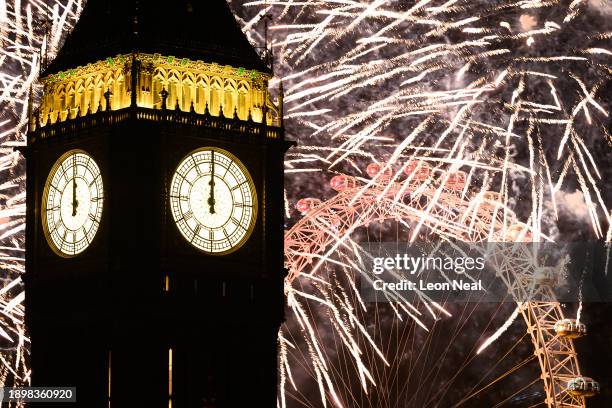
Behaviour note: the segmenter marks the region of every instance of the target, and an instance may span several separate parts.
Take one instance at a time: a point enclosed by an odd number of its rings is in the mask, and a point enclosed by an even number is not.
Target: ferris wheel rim
[[[563,385],[563,379],[576,378],[581,378],[577,354],[571,338],[565,339],[571,350],[568,357],[568,365],[573,369],[573,373],[565,373],[563,377],[559,377],[557,370],[553,369],[554,358],[543,340],[549,333],[540,325],[537,304],[540,302],[523,302],[527,305],[523,309],[528,311],[521,314],[527,326],[534,348],[534,352],[538,357],[546,398],[544,402],[548,408],[555,408],[560,406],[564,408],[586,408],[585,397],[572,395],[567,388],[567,384]],[[286,285],[290,285],[303,271],[304,265],[311,262],[299,263],[298,270],[291,270],[291,266],[297,264],[289,259],[303,257],[304,253],[292,253],[290,247],[287,252],[287,246],[291,247],[293,237],[300,235],[305,225],[313,219],[334,216],[341,204],[351,197],[352,212],[361,205],[359,199],[365,198],[366,202],[361,204],[372,205],[372,196],[377,198],[376,204],[379,209],[396,209],[401,208],[395,200],[389,200],[389,192],[397,194],[397,189],[381,182],[363,186],[358,186],[340,191],[331,198],[321,203],[303,216],[295,225],[285,233],[286,256],[286,263],[289,273],[286,279]],[[463,208],[470,208],[470,204],[463,199],[457,200],[458,194],[450,191],[445,197],[453,197],[453,205],[463,204]],[[565,319],[561,305],[555,301],[543,303],[550,304],[560,319]],[[400,210],[399,214],[390,214],[386,217],[381,217],[382,211],[375,214],[379,216],[376,220],[382,222],[400,217],[404,215]],[[536,330],[530,329],[530,317],[537,321]],[[367,224],[362,220],[361,224],[352,226],[351,230]],[[323,243],[319,245],[319,250],[323,250],[327,246]],[[325,234],[326,230],[320,229],[319,234]],[[500,232],[505,229],[499,228]]]

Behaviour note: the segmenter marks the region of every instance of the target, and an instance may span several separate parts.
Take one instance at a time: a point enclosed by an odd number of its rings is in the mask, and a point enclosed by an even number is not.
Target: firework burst
[[[496,189],[506,203],[526,215],[538,238],[543,233],[553,234],[564,195],[578,190],[596,237],[605,237],[610,213],[602,193],[611,140],[608,111],[612,53],[608,48],[612,32],[587,31],[587,27],[606,27],[604,2],[600,10],[588,2],[497,1],[493,2],[435,1],[403,2],[311,1],[303,2],[282,1],[270,3],[269,10],[275,17],[275,48],[287,93],[287,116],[290,130],[304,145],[298,157],[288,163],[294,169],[363,172],[362,161],[410,157],[428,161],[437,168],[467,171],[470,185],[481,190]]]
[[[322,400],[342,405],[329,354],[313,320],[325,318],[348,351],[363,390],[376,384],[371,355],[386,366],[389,359],[363,322],[365,308],[354,287],[359,268],[349,260],[360,255],[353,237],[357,228],[375,220],[412,220],[404,238],[414,240],[426,233],[447,237],[481,239],[504,233],[520,220],[535,240],[558,239],[562,217],[585,218],[594,237],[610,237],[610,209],[604,189],[610,167],[610,127],[609,104],[612,52],[609,48],[612,31],[605,26],[610,7],[596,1],[372,1],[277,1],[233,2],[248,15],[244,27],[251,32],[265,15],[271,15],[277,76],[283,79],[287,93],[286,127],[301,144],[290,154],[286,164],[292,187],[287,193],[287,212],[293,223],[300,217],[293,209],[297,199],[331,193],[326,179],[337,173],[355,174],[354,184],[311,214],[303,223],[327,232],[309,251],[288,252],[292,277],[286,288],[293,323],[301,327],[308,352],[302,359],[310,364]],[[2,382],[26,383],[30,380],[27,365],[28,339],[23,327],[23,311],[24,163],[13,147],[24,143],[29,100],[36,100],[39,90],[36,84],[41,62],[53,57],[64,35],[76,21],[83,4],[82,0],[0,2],[0,105],[0,174],[0,260],[4,274],[0,291],[2,362],[0,374]],[[437,304],[421,299],[419,307],[403,302],[390,303],[398,320],[407,317],[425,331],[430,329],[423,315],[434,320],[450,312]],[[297,387],[287,356],[296,346],[289,330],[281,334],[281,383]],[[431,171],[417,186],[408,168],[413,162]],[[477,212],[494,196],[498,212],[491,217]],[[449,178],[464,177],[461,188],[448,192]],[[404,201],[408,189],[413,196],[426,198],[418,206]],[[322,273],[332,263],[341,275]],[[337,213],[364,204],[363,212]],[[298,241],[289,232],[289,247],[294,250]],[[314,209],[321,203],[302,203],[302,209]],[[323,305],[320,317],[309,303]],[[377,164],[366,178],[366,163]],[[461,206],[462,212],[448,212],[451,206]]]
[[[24,327],[23,284],[21,277],[24,271],[25,205],[25,164],[20,154],[14,148],[25,144],[28,114],[40,90],[37,83],[41,62],[54,56],[65,33],[72,27],[82,7],[81,0],[51,3],[38,0],[9,2],[2,0],[0,5],[0,134],[0,267],[3,273],[0,294],[1,320],[0,341],[3,352],[0,358],[0,381],[4,384],[29,384],[30,373],[26,360],[29,352],[29,340]]]
[[[287,132],[301,143],[286,162],[292,188],[288,192],[287,214],[297,223],[287,235],[287,253],[292,285],[288,293],[327,307],[332,320],[340,309],[349,323],[353,312],[363,306],[357,294],[350,304],[328,302],[339,283],[326,272],[325,264],[352,271],[341,297],[364,272],[337,254],[346,251],[359,258],[353,237],[357,228],[377,219],[405,220],[406,232],[400,239],[423,239],[423,234],[464,240],[499,239],[519,220],[529,232],[529,239],[555,241],[576,238],[576,232],[564,230],[564,220],[584,220],[579,237],[610,237],[609,198],[605,189],[610,166],[610,128],[609,103],[612,53],[608,48],[612,33],[607,18],[612,11],[606,2],[568,1],[366,1],[253,1],[245,5],[265,9],[245,22],[251,28],[265,15],[272,16],[277,77],[282,77],[286,91],[286,117]],[[317,336],[326,343],[325,335],[309,325],[303,304],[294,302],[292,307],[304,333],[322,398],[340,405],[317,344]],[[353,188],[326,202],[320,199],[332,189],[326,187],[333,174],[349,174]],[[362,385],[375,382],[361,363],[372,358],[353,354],[353,365]],[[480,349],[484,349],[507,330],[520,311],[520,306]],[[416,162],[428,168],[429,174],[416,185],[410,169]],[[497,203],[492,216],[485,216],[478,210],[492,199]],[[461,177],[464,181],[453,197],[448,194],[448,184]],[[412,194],[408,210],[404,209],[405,192]],[[341,338],[343,327],[332,325],[331,329]],[[305,283],[311,292],[303,290],[304,281],[316,279],[323,282]],[[394,207],[382,217],[388,199]],[[355,337],[368,334],[353,326]],[[462,214],[458,220],[453,209]],[[390,189],[399,193],[389,196]]]

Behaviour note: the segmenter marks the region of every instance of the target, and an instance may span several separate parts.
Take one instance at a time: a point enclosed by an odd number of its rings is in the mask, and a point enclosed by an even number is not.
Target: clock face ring
[[[48,243],[55,253],[63,257],[74,257],[88,248],[95,236],[100,224],[103,206],[103,183],[99,167],[93,158],[84,151],[76,149],[67,152],[60,157],[53,166],[47,179],[43,190],[41,214],[43,230]]]
[[[173,175],[170,187],[170,207],[173,218],[181,234],[190,244],[207,253],[217,255],[227,254],[241,247],[249,237],[254,227],[257,213],[257,196],[253,181],[245,166],[230,152],[214,147],[205,147],[191,152],[181,161]]]

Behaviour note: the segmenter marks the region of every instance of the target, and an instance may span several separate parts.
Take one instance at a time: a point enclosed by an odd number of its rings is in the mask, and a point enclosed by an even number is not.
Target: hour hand
[[[77,212],[78,202],[76,198],[76,190],[77,188],[76,183],[76,179],[73,179],[73,191],[72,210],[72,215],[73,217],[77,215]]]
[[[215,214],[215,210],[214,185],[215,185],[214,178],[212,175],[209,183],[210,187],[210,194],[208,200],[209,209],[211,214]]]

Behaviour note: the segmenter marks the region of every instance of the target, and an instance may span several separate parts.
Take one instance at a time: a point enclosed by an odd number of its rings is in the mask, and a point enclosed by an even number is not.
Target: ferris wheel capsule
[[[554,324],[554,329],[558,336],[573,339],[578,338],[583,336],[587,333],[586,325],[574,319],[561,319]]]
[[[370,178],[375,178],[376,176],[379,180],[384,181],[391,179],[393,176],[393,171],[392,166],[388,165],[385,163],[378,163],[374,162],[367,165],[366,172]]]
[[[492,211],[501,204],[501,200],[499,192],[490,191],[486,191],[482,194],[480,202],[478,202],[478,206],[482,209]]]
[[[512,224],[507,230],[505,236],[506,241],[516,242],[520,240],[520,242],[532,242],[533,238],[533,234],[530,232],[526,224]]]
[[[430,177],[431,171],[431,166],[427,163],[423,161],[419,160],[412,160],[408,161],[404,169],[404,173],[408,176],[412,176],[412,181],[422,182],[426,181]]]
[[[466,183],[467,177],[466,173],[462,171],[458,171],[449,173],[445,183],[445,188],[452,190],[457,190],[455,191],[461,190],[465,187]]]
[[[600,392],[600,387],[599,383],[591,378],[587,377],[576,377],[568,381],[567,385],[567,389],[570,394],[575,396],[582,397],[588,397],[596,395]]]
[[[320,205],[322,201],[320,199],[312,198],[303,198],[297,201],[295,208],[303,215],[304,215],[306,214]]]
[[[483,201],[488,202],[488,204],[492,204],[494,205],[500,202],[501,202],[500,194],[498,192],[490,191],[485,191],[483,194]]]
[[[351,176],[341,174],[333,177],[330,181],[330,186],[335,190],[339,192],[355,187],[356,187],[357,183],[356,179]]]

